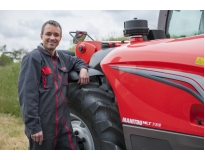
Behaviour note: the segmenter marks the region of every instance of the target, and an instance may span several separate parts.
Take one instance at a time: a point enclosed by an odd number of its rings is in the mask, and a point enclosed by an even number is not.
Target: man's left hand
[[[89,77],[87,69],[83,68],[80,70],[79,77],[79,79],[78,84],[83,85],[90,83],[89,82]]]

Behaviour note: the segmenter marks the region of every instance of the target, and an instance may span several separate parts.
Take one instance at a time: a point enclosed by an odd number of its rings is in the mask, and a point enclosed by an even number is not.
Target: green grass
[[[0,66],[0,129],[0,150],[27,150],[28,144],[28,140],[25,135],[24,132],[24,127],[21,114],[20,107],[18,99],[17,87],[18,79],[20,68],[20,63],[14,63],[4,66]]]
[[[5,67],[0,66],[0,113],[4,113],[10,115],[18,117],[21,117],[20,107],[18,98],[17,87],[18,79],[20,68],[20,63],[12,63],[12,64],[4,66]]]

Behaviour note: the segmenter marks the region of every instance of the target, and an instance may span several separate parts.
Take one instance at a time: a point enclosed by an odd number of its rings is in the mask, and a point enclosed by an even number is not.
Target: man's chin
[[[47,49],[51,50],[55,50],[57,48],[55,47],[50,47]]]
[[[50,51],[53,51],[57,48],[55,47],[48,47],[47,49]]]

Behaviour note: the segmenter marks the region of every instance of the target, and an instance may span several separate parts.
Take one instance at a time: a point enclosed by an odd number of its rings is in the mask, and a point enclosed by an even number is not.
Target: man
[[[50,20],[43,24],[40,36],[43,42],[38,47],[23,58],[18,83],[18,91],[20,104],[25,125],[25,132],[29,140],[29,149],[34,150],[49,149],[47,150],[56,149],[79,149],[72,129],[70,118],[65,96],[66,94],[66,87],[68,84],[68,72],[73,69],[79,72],[79,79],[78,84],[83,85],[89,83],[89,78],[86,65],[83,60],[77,57],[68,55],[56,50],[56,48],[61,40],[62,36],[62,30],[60,25],[57,21]]]

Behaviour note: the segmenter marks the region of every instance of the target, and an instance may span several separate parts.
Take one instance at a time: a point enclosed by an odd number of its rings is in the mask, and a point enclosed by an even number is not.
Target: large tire
[[[101,89],[98,84],[93,83],[89,83],[88,85],[81,86],[75,83],[70,83],[68,87],[67,97],[68,99],[68,104],[71,115],[71,122],[74,132],[78,138],[81,149],[90,150],[112,150],[125,149],[125,145],[122,127],[122,124],[121,124],[117,106],[115,102],[115,98],[113,92],[106,90]]]

